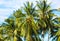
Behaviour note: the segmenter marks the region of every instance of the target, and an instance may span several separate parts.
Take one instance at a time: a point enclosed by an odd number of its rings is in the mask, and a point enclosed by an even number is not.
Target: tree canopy
[[[34,7],[34,3],[30,2],[32,3],[28,2],[24,3],[24,6],[21,8],[17,10],[10,16],[6,19],[5,18],[5,22],[1,24],[3,25],[0,26],[0,41],[24,41],[22,40],[27,41],[44,41],[44,38],[47,33],[48,35],[48,41],[50,41],[51,37],[52,39],[52,41],[60,41],[60,17],[59,17],[52,12],[57,11],[59,11],[59,9],[51,9],[50,3],[48,4],[47,5],[47,0],[43,0],[43,1],[40,0],[35,2],[37,3]]]

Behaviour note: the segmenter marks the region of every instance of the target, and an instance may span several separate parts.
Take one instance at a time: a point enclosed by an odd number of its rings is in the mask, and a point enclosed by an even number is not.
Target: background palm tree
[[[42,31],[41,35],[42,33],[42,41],[44,41],[44,35],[47,31],[48,33],[48,41],[49,41],[50,35],[53,35],[57,32],[58,28],[59,27],[56,27],[55,23],[52,22],[54,21],[53,18],[56,19],[53,17],[57,17],[56,16],[53,12],[54,11],[59,11],[56,9],[52,9],[50,8],[50,4],[47,4],[47,0],[42,0],[44,1],[40,1],[38,2],[37,0],[37,4],[38,10],[37,9],[39,17],[38,26],[40,26],[40,30]],[[42,26],[42,24],[43,24],[43,25]],[[55,30],[57,31],[54,31]]]

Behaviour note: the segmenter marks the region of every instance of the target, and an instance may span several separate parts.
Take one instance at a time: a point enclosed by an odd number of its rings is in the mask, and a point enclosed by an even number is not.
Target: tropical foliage
[[[5,18],[5,22],[1,24],[3,25],[0,26],[0,41],[44,41],[44,38],[47,33],[48,35],[48,40],[46,41],[50,41],[51,37],[52,39],[52,41],[60,41],[60,32],[59,34],[60,30],[60,17],[59,17],[52,12],[57,11],[59,11],[59,9],[51,9],[50,4],[50,2],[48,5],[47,0],[43,0],[42,2],[41,0],[36,2],[38,4],[34,5],[32,4],[34,3],[27,2],[23,4],[25,5],[21,8],[15,11],[14,12],[13,14],[6,19]]]

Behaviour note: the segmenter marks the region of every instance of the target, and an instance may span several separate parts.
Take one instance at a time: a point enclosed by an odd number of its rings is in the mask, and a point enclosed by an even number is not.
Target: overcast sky
[[[9,15],[13,13],[14,10],[16,10],[22,6],[24,5],[21,5],[27,1],[34,2],[34,4],[36,0],[0,0],[0,23],[4,21],[4,19],[8,17]],[[54,8],[59,8],[60,6],[60,0],[48,0],[48,4],[50,2],[52,2],[51,7]]]

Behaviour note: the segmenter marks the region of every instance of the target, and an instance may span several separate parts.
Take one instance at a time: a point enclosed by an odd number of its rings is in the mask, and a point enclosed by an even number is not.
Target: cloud
[[[23,2],[24,3],[27,1],[34,2],[34,4],[36,4],[35,1],[37,0],[0,0],[0,19],[1,17],[0,22],[2,18],[4,21],[4,17],[3,19],[2,16],[6,16],[7,17],[11,14],[12,14],[14,10],[16,10],[22,6],[23,6]],[[50,2],[52,2],[52,6],[51,4],[52,8],[59,8],[60,7],[59,3],[60,5],[60,0],[48,0],[48,4]]]
[[[60,8],[60,4],[59,6],[60,2],[60,0],[48,0],[48,2],[51,2],[51,7],[55,9],[58,8]]]
[[[0,16],[8,16],[13,13],[11,12],[14,10],[8,9],[0,9]]]
[[[19,7],[19,2],[11,0],[12,1],[0,1],[0,5],[1,5],[6,8],[10,8],[11,10],[11,8],[15,9]]]

